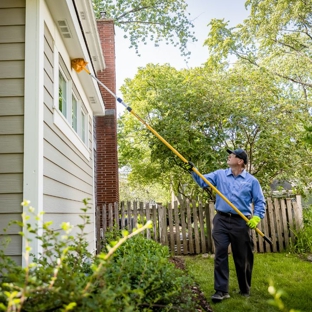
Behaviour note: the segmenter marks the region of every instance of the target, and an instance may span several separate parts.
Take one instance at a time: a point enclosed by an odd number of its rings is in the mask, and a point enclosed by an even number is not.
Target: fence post
[[[213,219],[215,215],[215,206],[213,201],[209,201],[209,227],[210,231],[209,232],[211,244],[211,250],[213,254],[215,252],[215,248],[214,241],[212,238]]]
[[[160,237],[160,241],[162,245],[166,245],[166,244],[167,238],[166,240],[167,234],[166,219],[166,215],[165,211],[166,211],[165,207],[161,204],[160,203],[159,210],[159,227]]]
[[[302,229],[303,225],[303,214],[302,210],[301,195],[296,195],[296,200],[294,204],[296,212],[298,212],[295,215],[297,221],[298,229]]]
[[[117,230],[119,230],[119,205],[116,201],[114,204],[114,211],[115,225]]]
[[[101,206],[102,212],[102,220],[103,234],[103,238],[107,230],[107,211],[106,207],[107,208],[106,204],[104,204]]]
[[[186,204],[187,222],[189,238],[189,250],[190,254],[194,254],[194,239],[193,235],[192,220],[192,215],[191,210],[190,203],[189,199],[186,199],[185,204]]]
[[[146,221],[149,221],[150,219],[150,212],[149,203],[146,203],[145,207]],[[151,239],[151,233],[150,229],[147,229],[146,231],[146,235],[147,239]]]
[[[113,208],[112,203],[109,203],[108,206],[108,216],[109,228],[112,229],[113,229],[114,224],[113,223]]]
[[[172,208],[174,204],[173,203],[169,203],[168,206],[168,225],[166,222],[166,226],[169,226],[169,242],[168,246],[170,246],[170,249],[172,253],[175,253],[175,244],[174,240],[173,223],[173,217]]]

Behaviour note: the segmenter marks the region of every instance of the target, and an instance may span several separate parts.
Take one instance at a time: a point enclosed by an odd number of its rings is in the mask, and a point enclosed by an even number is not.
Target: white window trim
[[[79,114],[81,109],[83,109],[83,104],[81,100],[75,92],[73,86],[73,81],[68,78],[61,66],[58,55],[60,55],[55,47],[55,64],[58,64],[55,71],[54,76],[55,85],[54,92],[55,92],[53,110],[53,121],[54,123],[68,139],[69,139],[89,162],[91,158],[91,152],[89,148],[88,133],[89,129],[88,127],[88,123],[86,123],[86,142],[83,142],[79,135],[79,129],[81,125],[79,121],[80,117]],[[67,100],[66,117],[59,109],[59,98],[58,94],[59,90],[59,71],[61,71],[65,78],[67,77]],[[78,104],[78,125],[77,132],[73,129],[72,124],[72,96],[76,97]]]
[[[77,148],[84,156],[87,160],[90,160],[90,151],[85,144],[81,139],[76,132],[71,126],[60,110],[56,108],[54,108],[53,113],[53,121],[54,123],[64,134]]]
[[[75,90],[72,90],[71,97],[72,100],[71,101],[72,106],[71,113],[71,124],[73,129],[77,132],[79,131],[79,121],[78,117],[79,107],[81,104],[80,105],[79,100],[77,96],[74,91]],[[75,100],[77,105],[76,108],[76,127],[77,129],[74,128],[73,123],[73,112],[72,114],[73,108],[73,97]]]
[[[89,135],[88,137],[89,131],[89,116],[87,112],[87,111],[83,105],[80,105],[80,107],[78,107],[79,112],[78,113],[79,118],[81,118],[82,113],[83,114],[85,118],[84,121],[85,125],[84,123],[85,130],[84,128],[84,133],[83,132],[83,121],[81,120],[79,124],[80,127],[79,132],[81,134],[81,140],[86,144],[88,144],[89,140]],[[82,138],[83,138],[83,134],[85,137],[85,142]]]
[[[59,73],[60,71],[66,83],[66,91],[65,89],[66,95],[66,102],[65,114],[62,112],[61,112],[67,119],[69,114],[68,108],[69,110],[71,102],[69,99],[69,90],[71,86],[71,82],[67,77],[67,76],[61,66],[59,66]],[[59,79],[58,77],[58,81],[57,85],[59,89]],[[57,106],[58,108],[59,110],[59,101]],[[59,100],[59,93],[58,95],[58,102]],[[59,78],[59,74],[58,72],[58,76]]]

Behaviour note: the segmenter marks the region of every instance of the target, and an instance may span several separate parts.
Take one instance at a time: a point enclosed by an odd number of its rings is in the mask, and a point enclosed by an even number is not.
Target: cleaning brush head
[[[80,72],[83,70],[87,70],[85,68],[88,63],[88,61],[87,63],[84,59],[80,58],[75,59],[71,60],[71,65],[74,70],[79,73]]]

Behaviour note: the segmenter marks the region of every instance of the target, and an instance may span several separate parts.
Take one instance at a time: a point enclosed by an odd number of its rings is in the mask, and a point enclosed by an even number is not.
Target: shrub
[[[297,231],[293,231],[295,238],[295,243],[290,245],[290,252],[302,254],[307,253],[312,253],[312,205],[311,207],[303,209],[303,228]]]
[[[51,222],[44,223],[42,229],[30,227],[29,216],[23,215],[23,222],[14,222],[28,229],[25,237],[26,243],[33,239],[39,239],[43,248],[43,253],[37,257],[31,254],[30,248],[26,247],[25,255],[27,264],[25,268],[20,267],[1,251],[0,256],[0,273],[2,277],[0,281],[0,310],[7,311],[85,311],[122,311],[126,312],[137,311],[170,311],[172,306],[178,305],[181,310],[193,310],[194,305],[188,290],[191,281],[187,278],[168,261],[169,255],[168,249],[156,243],[135,235],[150,227],[150,222],[130,234],[125,231],[122,232],[122,238],[107,248],[107,253],[102,253],[96,256],[88,251],[84,233],[85,226],[90,222],[86,213],[89,208],[85,200],[81,216],[83,223],[77,227],[81,230],[77,236],[70,235],[72,228],[69,223],[63,223],[61,227],[64,234],[51,229]],[[34,216],[38,221],[41,216]],[[30,204],[24,202],[25,207]],[[34,209],[29,207],[30,212]],[[29,260],[33,256],[33,261]]]
[[[136,289],[140,292],[136,292],[132,300],[137,301],[137,305],[141,307],[147,307],[151,309],[145,311],[165,311],[179,307],[183,311],[191,311],[195,309],[191,294],[191,290],[192,281],[180,270],[176,269],[174,265],[169,260],[170,255],[168,247],[163,246],[154,241],[147,239],[139,235],[128,241],[117,250],[114,256],[114,262],[111,267],[112,273],[109,279],[117,279],[122,283],[130,284],[132,289]],[[120,273],[115,275],[118,271]]]

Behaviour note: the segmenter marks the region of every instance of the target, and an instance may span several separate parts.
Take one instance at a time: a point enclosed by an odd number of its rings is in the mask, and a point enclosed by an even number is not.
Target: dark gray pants
[[[251,231],[244,220],[238,216],[225,216],[218,214],[216,214],[213,220],[213,226],[212,235],[214,240],[215,248],[214,273],[214,286],[216,291],[228,292],[229,288],[229,277],[228,254],[228,247],[231,242],[232,253],[235,265],[238,282],[240,290],[243,293],[250,294],[251,281],[254,257],[253,251],[254,249],[254,244],[251,235]]]

